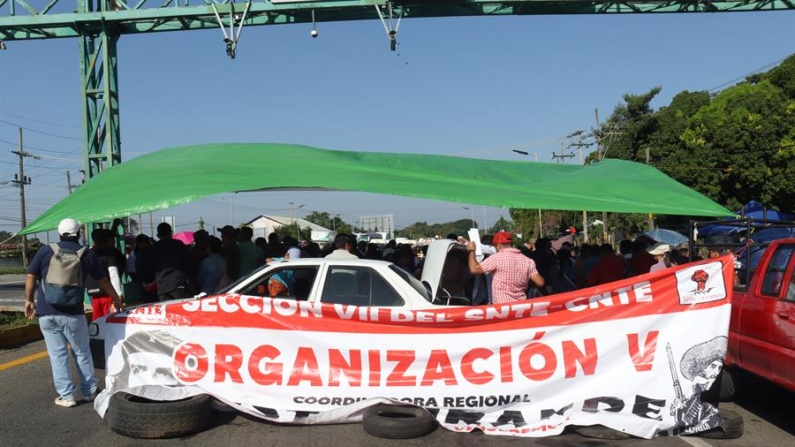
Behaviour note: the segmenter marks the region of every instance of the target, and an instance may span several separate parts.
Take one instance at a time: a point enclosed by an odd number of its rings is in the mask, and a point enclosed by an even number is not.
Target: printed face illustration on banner
[[[105,344],[114,348],[108,362],[110,384],[106,393],[162,385],[161,397],[185,388],[211,394],[242,411],[275,422],[306,424],[344,422],[361,414],[361,408],[380,403],[407,403],[429,409],[445,429],[466,432],[478,429],[488,433],[539,437],[562,433],[566,426],[602,424],[646,439],[667,431],[691,432],[712,428],[718,421],[715,408],[701,402],[698,394],[712,385],[722,365],[731,310],[725,285],[734,273],[728,257],[665,270],[596,287],[506,305],[450,307],[412,311],[386,308],[352,306],[231,294],[168,304],[152,312],[141,310],[108,321],[122,329],[108,332],[122,338]]]

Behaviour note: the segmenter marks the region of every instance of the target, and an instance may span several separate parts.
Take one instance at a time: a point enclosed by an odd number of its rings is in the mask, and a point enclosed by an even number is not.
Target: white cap
[[[671,247],[667,244],[661,243],[657,243],[647,249],[647,252],[653,256],[662,255],[669,252]]]
[[[66,218],[61,221],[58,226],[58,234],[62,236],[71,237],[77,236],[80,230],[80,224],[75,220],[70,218]]]

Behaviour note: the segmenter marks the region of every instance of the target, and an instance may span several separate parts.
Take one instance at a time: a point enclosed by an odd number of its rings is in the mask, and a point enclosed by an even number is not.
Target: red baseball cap
[[[510,233],[503,231],[498,231],[494,236],[492,240],[492,244],[508,244],[512,243],[512,236]]]

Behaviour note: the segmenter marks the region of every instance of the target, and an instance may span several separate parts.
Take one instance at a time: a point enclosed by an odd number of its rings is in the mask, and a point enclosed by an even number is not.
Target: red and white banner
[[[601,286],[505,305],[445,308],[418,311],[333,305],[228,294],[167,305],[151,305],[109,318],[106,326],[107,384],[95,407],[103,415],[112,392],[124,391],[150,398],[169,400],[205,392],[245,412],[274,422],[307,423],[358,422],[366,406],[388,402],[410,403],[428,409],[446,429],[467,432],[477,428],[487,433],[536,437],[560,434],[567,425],[602,425],[647,439],[663,433],[689,433],[713,428],[721,421],[715,408],[700,399],[700,391],[708,389],[720,371],[726,350],[733,266],[729,257],[686,265]]]

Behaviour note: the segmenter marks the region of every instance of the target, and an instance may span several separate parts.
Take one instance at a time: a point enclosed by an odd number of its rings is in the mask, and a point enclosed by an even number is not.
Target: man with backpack
[[[28,267],[25,285],[25,315],[30,319],[37,315],[50,359],[55,387],[60,396],[54,400],[56,405],[69,408],[76,406],[76,387],[72,379],[67,345],[71,347],[78,371],[83,401],[90,402],[96,397],[98,381],[95,375],[89,344],[88,328],[83,304],[85,292],[85,281],[89,276],[97,280],[99,288],[111,297],[117,309],[123,309],[123,302],[111,284],[97,255],[79,244],[80,226],[74,219],[63,219],[58,226],[60,242],[43,246],[37,253]],[[38,293],[34,301],[34,291]]]

